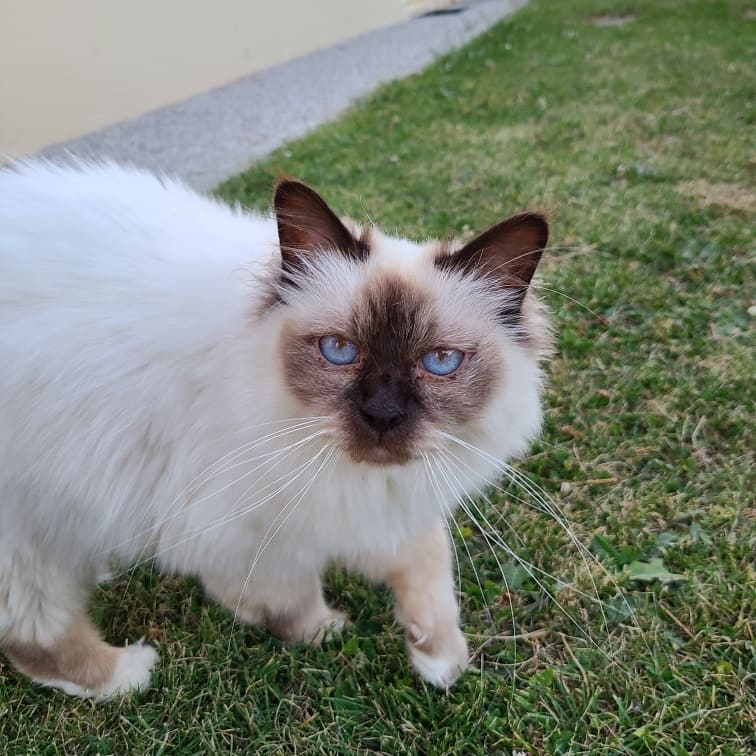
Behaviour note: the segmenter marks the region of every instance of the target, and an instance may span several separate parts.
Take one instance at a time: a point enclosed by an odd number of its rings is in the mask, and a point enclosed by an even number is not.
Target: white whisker
[[[519,485],[537,501],[536,509],[550,516],[562,528],[578,551],[593,587],[595,597],[570,586],[577,595],[599,606],[604,628],[608,628],[608,622],[604,609],[605,603],[601,598],[587,560],[586,555],[607,574],[618,591],[619,587],[605,568],[577,538],[562,516],[557,511],[559,507],[547,500],[545,492],[536,488],[535,484],[528,480],[523,482],[522,477],[508,465],[474,446],[448,433],[444,433],[444,437],[477,454],[483,459],[494,464],[512,481]],[[592,644],[598,648],[596,643],[561,605],[534,573],[537,572],[547,578],[561,583],[562,581],[539,567],[523,560],[498,534],[475,502],[468,496],[467,501],[477,511],[484,523],[490,530],[489,534],[498,546],[503,549],[524,568],[544,593],[551,598],[559,609],[581,632]],[[473,472],[472,468],[449,449],[442,452],[449,462],[450,456]],[[464,500],[461,507],[481,531],[481,525]],[[630,614],[634,616],[633,610],[623,595],[623,601]],[[493,484],[495,489],[507,495],[501,487]],[[515,531],[505,519],[504,524],[514,533]],[[531,506],[531,502],[524,502]]]
[[[542,508],[534,507],[532,503],[515,496],[513,498],[550,516],[566,534],[577,550],[593,584],[598,599],[598,591],[588,563],[588,559],[599,567],[612,582],[615,588],[619,589],[611,574],[606,568],[577,537],[557,503],[553,501],[543,489],[507,463],[448,433],[442,433],[446,438],[477,454],[487,461],[497,466],[504,475],[532,496],[535,501]],[[510,495],[499,486],[493,483],[492,487],[505,495]],[[459,461],[469,467],[465,462]]]
[[[247,504],[241,509],[230,513],[214,521],[208,525],[204,525],[195,529],[182,537],[160,548],[154,555],[133,564],[129,569],[133,569],[147,562],[151,561],[180,546],[219,527],[227,524],[247,515],[265,505],[293,484],[306,470],[322,452],[326,448],[326,444],[316,455],[290,470],[280,479],[287,478],[287,483],[261,499],[254,499],[252,504]],[[237,500],[237,504],[242,502]]]
[[[308,482],[281,508],[266,530],[241,589],[240,594],[234,613],[234,622],[236,622],[241,604],[248,587],[254,570],[270,544],[278,533],[286,524],[309,491],[320,473],[330,460],[335,457],[336,451],[332,443],[326,443],[307,464],[314,462],[327,449],[327,454]],[[271,532],[280,517],[290,506],[292,508],[276,528]]]
[[[610,324],[608,320],[596,312],[582,302],[572,297],[561,291],[539,284],[533,284],[533,287],[546,292],[558,295],[579,306],[603,324],[609,326]]]
[[[430,460],[426,453],[421,452],[421,456],[431,485],[439,499],[439,503],[442,511],[442,517],[449,536],[450,542],[454,557],[455,562],[457,591],[461,591],[462,584],[461,573],[461,567],[457,550],[454,546],[454,539],[447,518],[451,518],[459,534],[461,539],[463,539],[463,535],[451,511],[446,504]]]
[[[230,468],[226,466],[234,462],[242,456],[258,447],[269,443],[291,433],[306,429],[316,425],[320,422],[320,418],[308,418],[307,420],[290,425],[285,428],[257,438],[230,451],[208,466],[183,488],[166,509],[166,516],[170,514],[174,508],[181,500],[200,488],[216,476],[225,472]]]
[[[150,534],[156,535],[160,527],[171,520],[235,485],[262,466],[270,459],[277,459],[325,432],[319,431],[281,449],[275,449],[257,456],[237,461],[243,454],[262,444],[267,443],[289,433],[312,427],[316,423],[310,423],[288,428],[239,447],[208,467],[189,484],[176,496],[160,519],[116,545],[115,550],[123,548],[133,541]],[[196,499],[186,506],[177,510],[178,505],[216,477],[224,474],[237,467],[246,465],[261,459],[265,461],[261,464],[208,495]],[[232,459],[227,459],[227,464],[209,472],[214,467],[232,454]],[[138,558],[141,558],[147,546],[144,546]]]
[[[464,491],[464,488],[447,461],[442,458],[438,458],[439,471],[446,481],[451,491],[460,490]],[[479,529],[495,561],[501,575],[507,593],[510,593],[510,587],[502,564],[485,531]],[[471,562],[481,594],[481,598],[485,602],[485,593],[482,588],[480,580],[467,544],[463,541],[469,558]],[[511,601],[509,605],[513,632],[516,633],[516,621],[514,611]],[[490,622],[495,631],[497,630],[491,612],[487,610]],[[517,642],[515,638],[513,645],[513,652],[516,659],[517,652]],[[512,685],[512,692],[514,696],[516,680],[516,676],[513,676]],[[453,486],[455,481],[458,487]],[[465,498],[469,498],[466,493]],[[474,522],[473,518],[469,518]],[[460,538],[462,534],[460,530]]]

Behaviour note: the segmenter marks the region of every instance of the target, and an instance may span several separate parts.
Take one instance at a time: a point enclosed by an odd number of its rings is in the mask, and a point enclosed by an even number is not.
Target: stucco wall
[[[18,155],[31,152],[219,86],[259,70],[369,30],[400,21],[427,4],[417,0],[297,0],[274,2],[259,0],[120,0],[0,0],[0,155]]]

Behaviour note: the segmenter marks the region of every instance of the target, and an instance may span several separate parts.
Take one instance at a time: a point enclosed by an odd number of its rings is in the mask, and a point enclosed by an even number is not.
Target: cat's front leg
[[[203,575],[202,580],[207,592],[230,610],[242,621],[264,627],[275,636],[287,642],[320,643],[327,635],[341,632],[347,620],[346,615],[328,606],[323,596],[320,578],[316,575],[278,575],[271,577],[260,572],[252,577],[242,580],[216,574]]]
[[[375,576],[386,582],[393,590],[395,598],[395,614],[398,621],[405,629],[408,652],[414,667],[425,680],[440,688],[447,688],[465,671],[469,661],[467,642],[459,627],[459,610],[453,581],[451,547],[443,521],[439,520],[430,530],[404,544],[395,559],[382,565],[376,565],[378,572]]]

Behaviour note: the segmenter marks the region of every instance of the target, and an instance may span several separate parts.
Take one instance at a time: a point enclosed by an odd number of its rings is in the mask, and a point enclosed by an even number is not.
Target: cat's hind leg
[[[274,601],[269,598],[266,607],[265,625],[270,632],[277,637],[289,642],[300,642],[318,644],[328,637],[340,633],[347,622],[347,615],[328,606],[323,595],[321,582],[319,576],[311,576],[295,583],[289,581],[285,601]]]
[[[233,612],[241,621],[262,626],[278,638],[287,642],[319,643],[329,635],[340,633],[347,621],[346,615],[329,607],[324,598],[320,578],[316,575],[296,576],[270,578],[257,574],[243,586],[239,581],[216,575],[203,575],[203,583],[208,593]]]
[[[87,616],[81,616],[68,627],[65,633],[48,647],[16,641],[3,642],[2,649],[18,670],[36,682],[46,686],[58,688],[71,695],[102,700],[134,690],[146,689],[150,684],[151,670],[158,658],[156,651],[150,646],[139,643],[120,648],[112,646],[103,641]]]
[[[42,685],[58,688],[72,695],[100,700],[149,686],[152,668],[157,660],[157,653],[152,647],[139,643],[121,648],[112,646],[103,641],[86,613],[86,590],[72,578],[67,578],[58,571],[17,555],[14,560],[5,559],[0,567],[0,648],[19,671]]]

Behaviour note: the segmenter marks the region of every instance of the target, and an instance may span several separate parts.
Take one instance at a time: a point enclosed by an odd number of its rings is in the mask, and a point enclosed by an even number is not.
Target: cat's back
[[[66,481],[74,500],[84,502],[107,501],[116,510],[130,498],[146,500],[147,492],[133,488],[139,481],[167,479],[184,473],[157,468],[201,429],[220,438],[237,388],[235,367],[249,352],[262,352],[263,333],[251,325],[256,297],[263,297],[263,288],[254,286],[254,267],[264,269],[276,254],[276,223],[199,195],[179,183],[113,164],[60,166],[34,161],[0,171],[0,366],[0,532],[4,491],[8,501],[8,477],[23,475],[36,481]],[[115,500],[113,470],[120,470],[122,503]],[[98,483],[89,473],[98,468]],[[192,449],[177,458],[190,459]]]
[[[24,424],[48,428],[53,421],[71,425],[75,405],[98,406],[115,417],[127,403],[132,414],[167,406],[172,395],[163,388],[173,384],[192,397],[217,381],[216,373],[231,361],[231,350],[257,344],[257,332],[249,326],[256,297],[263,297],[262,287],[254,287],[254,268],[263,271],[276,253],[276,223],[196,194],[182,184],[114,164],[58,166],[38,160],[0,170],[0,364],[7,366],[0,373],[0,459],[3,454],[3,425],[12,429]],[[186,411],[175,401],[170,417],[179,417]]]
[[[12,287],[19,293],[52,284],[65,292],[61,284],[118,281],[122,289],[130,280],[138,288],[152,279],[152,284],[166,283],[166,273],[207,275],[233,267],[264,262],[274,252],[275,230],[272,220],[243,212],[195,192],[177,181],[113,163],[57,165],[49,162],[31,160],[0,171],[0,269],[4,274],[0,286],[6,300]]]

